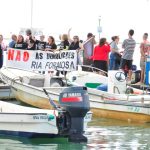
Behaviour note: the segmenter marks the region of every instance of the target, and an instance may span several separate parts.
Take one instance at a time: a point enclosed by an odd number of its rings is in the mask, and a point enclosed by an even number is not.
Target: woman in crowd
[[[44,42],[45,37],[46,36],[42,35],[40,36],[40,40],[36,40],[36,49],[39,50],[45,50],[46,44],[45,40]]]
[[[80,41],[78,36],[73,36],[73,39],[71,39],[70,35],[71,27],[68,32],[68,39],[70,43],[69,50],[77,50],[77,65],[81,65],[82,64],[80,56],[80,51],[82,48],[83,47]]]
[[[73,41],[69,40],[71,41],[70,45],[68,49],[71,50],[76,50],[81,49],[79,38],[78,36],[74,36],[73,39]]]
[[[92,58],[94,62],[94,67],[95,67],[106,72],[108,71],[108,55],[110,51],[110,45],[107,43],[106,38],[101,38],[99,42],[99,46],[98,44],[94,49],[93,55]]]
[[[18,35],[17,41],[13,48],[18,49],[27,49],[27,44],[28,43],[24,42],[24,37],[22,35]]]
[[[69,44],[70,46],[68,39],[68,35],[67,34],[63,34],[61,37],[61,43],[58,45],[60,46],[59,50],[68,50],[69,48]],[[61,74],[65,75],[68,73],[66,71],[62,71],[61,70]],[[57,71],[56,75],[59,76],[60,72],[60,71],[57,70]]]
[[[68,32],[68,39],[70,43],[69,50],[77,50],[81,48],[80,41],[78,36],[74,36],[72,40],[70,36],[71,27]]]
[[[118,70],[120,65],[121,55],[119,52],[118,44],[119,40],[119,37],[117,36],[113,36],[112,38],[112,42],[110,43],[111,49],[110,60],[109,65],[109,69],[112,70]]]
[[[61,43],[59,44],[60,46],[60,50],[64,50],[64,49],[68,50],[70,43],[69,45],[68,36],[67,34],[63,34],[61,37]]]
[[[17,41],[17,37],[14,33],[11,37],[11,42],[9,43],[9,47],[12,48],[13,48]]]
[[[1,48],[3,51],[6,50],[7,47],[6,46],[3,41],[3,35],[0,35],[0,42]]]
[[[3,41],[3,35],[0,35],[0,68],[2,68],[3,64],[3,51],[6,50],[6,47]]]
[[[45,47],[45,51],[53,51],[57,49],[57,45],[55,44],[55,40],[53,36],[49,36],[48,38],[48,42],[47,42]]]

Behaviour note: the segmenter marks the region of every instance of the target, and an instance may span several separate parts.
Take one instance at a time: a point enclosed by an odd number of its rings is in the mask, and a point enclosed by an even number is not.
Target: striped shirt
[[[122,46],[123,49],[124,47],[124,51],[122,57],[122,58],[128,60],[132,60],[133,59],[133,55],[136,44],[135,40],[133,38],[129,38],[129,39],[124,40]]]

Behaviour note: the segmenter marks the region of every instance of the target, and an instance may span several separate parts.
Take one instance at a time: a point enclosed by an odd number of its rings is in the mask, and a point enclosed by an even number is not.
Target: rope
[[[107,74],[108,73],[102,70],[92,66],[82,65],[81,66],[81,67],[85,67],[91,69],[92,69],[92,70],[94,73],[94,69],[103,73]]]

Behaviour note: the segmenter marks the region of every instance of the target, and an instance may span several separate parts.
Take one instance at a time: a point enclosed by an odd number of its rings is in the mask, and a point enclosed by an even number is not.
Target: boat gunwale
[[[131,101],[123,100],[101,100],[97,101],[99,100],[94,100],[90,99],[91,102],[95,102],[107,104],[121,105],[123,104],[125,106],[131,106],[135,105],[133,106],[137,107],[150,108],[150,104],[143,104],[135,103]],[[17,80],[14,80],[13,82],[20,85],[25,86],[28,88],[30,88],[40,91],[40,92],[44,90],[42,89],[47,89],[49,94],[60,95],[56,92],[50,91],[50,89],[60,89],[62,90],[69,87],[38,87],[30,85],[26,83],[21,82]],[[11,78],[6,76],[3,74],[3,75],[11,81],[12,80]],[[17,88],[13,87],[13,85],[11,85],[12,87],[16,89]],[[99,95],[101,94],[98,95],[103,97],[103,95]],[[95,93],[94,94],[97,96]]]

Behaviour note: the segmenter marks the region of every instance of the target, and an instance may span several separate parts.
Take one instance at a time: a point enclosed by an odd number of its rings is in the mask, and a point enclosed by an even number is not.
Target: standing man
[[[91,58],[93,55],[94,45],[96,44],[95,37],[92,33],[88,33],[87,35],[87,39],[83,44],[84,51],[83,60],[83,65],[89,66],[93,64],[93,62]],[[84,72],[85,71],[89,70],[89,68],[85,67],[83,67]]]
[[[35,37],[32,36],[32,31],[29,29],[27,29],[26,32],[26,37],[27,35],[26,41],[28,45],[27,48],[27,50],[36,50],[36,41]]]
[[[132,29],[130,29],[128,33],[128,39],[126,39],[123,41],[122,48],[124,49],[123,54],[121,60],[120,68],[124,70],[127,68],[128,70],[128,83],[129,83],[131,82],[132,68],[133,55],[136,44],[135,40],[131,37],[134,35],[134,30]]]
[[[148,33],[144,33],[143,38],[143,40],[140,45],[140,52],[141,56],[140,61],[141,75],[140,85],[142,83],[144,83],[145,75],[145,66],[146,56],[150,55],[149,54],[150,46],[150,42],[148,40]]]

